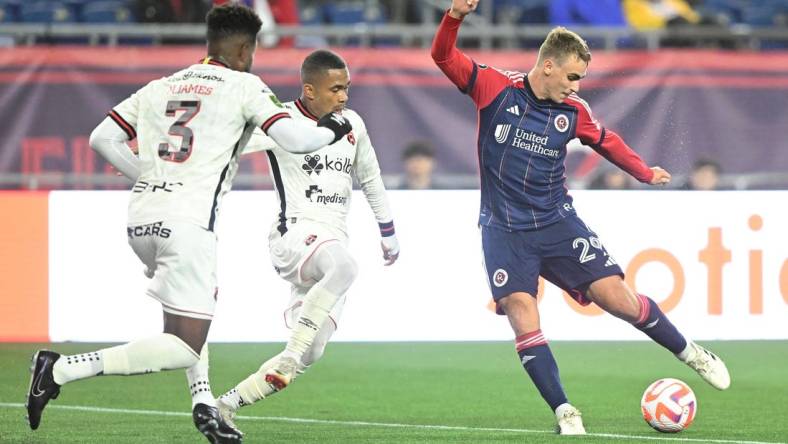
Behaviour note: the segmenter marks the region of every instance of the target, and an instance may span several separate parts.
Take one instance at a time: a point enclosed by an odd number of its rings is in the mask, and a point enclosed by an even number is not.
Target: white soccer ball
[[[686,383],[677,379],[666,378],[655,381],[645,391],[641,400],[641,406],[643,417],[648,424],[659,432],[670,433],[680,432],[691,425],[697,412],[697,402],[694,392]]]

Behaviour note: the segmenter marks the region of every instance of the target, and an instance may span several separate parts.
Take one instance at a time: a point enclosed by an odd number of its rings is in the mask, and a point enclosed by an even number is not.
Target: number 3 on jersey
[[[168,134],[181,137],[181,144],[179,149],[175,149],[166,142],[160,144],[158,150],[159,157],[166,161],[179,162],[183,162],[188,159],[191,153],[194,140],[194,133],[186,125],[200,110],[200,101],[196,100],[180,101],[179,100],[168,101],[165,115],[169,117],[174,117],[177,111],[184,111],[169,129]]]

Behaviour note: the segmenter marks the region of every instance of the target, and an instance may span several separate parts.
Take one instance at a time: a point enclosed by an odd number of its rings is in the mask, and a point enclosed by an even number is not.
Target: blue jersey
[[[538,99],[532,92],[525,77],[518,73],[507,73],[513,84],[501,91],[488,106],[479,110],[478,152],[481,178],[481,203],[479,223],[485,226],[493,226],[510,230],[529,230],[547,226],[573,213],[572,200],[567,191],[565,172],[566,145],[574,136],[578,118],[577,111],[573,106]],[[481,65],[473,65],[478,70],[491,69]],[[473,77],[467,91],[476,87]]]
[[[573,93],[561,103],[537,98],[523,73],[498,70],[473,61],[455,47],[456,36],[461,20],[454,19],[447,14],[441,23],[432,48],[432,56],[438,66],[461,90],[472,98],[477,107],[479,124],[477,142],[481,181],[480,225],[494,227],[510,231],[541,229],[575,213],[566,187],[565,162],[568,142],[576,137],[642,182],[649,182],[654,175],[639,156],[630,149],[617,134],[604,128],[594,119],[588,104]]]

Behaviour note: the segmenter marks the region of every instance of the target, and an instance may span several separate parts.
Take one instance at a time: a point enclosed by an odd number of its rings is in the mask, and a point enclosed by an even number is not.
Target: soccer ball
[[[694,393],[686,383],[677,379],[667,378],[655,381],[645,391],[641,400],[641,406],[643,417],[648,424],[659,432],[670,433],[679,432],[689,427],[693,421],[697,411],[697,401]]]

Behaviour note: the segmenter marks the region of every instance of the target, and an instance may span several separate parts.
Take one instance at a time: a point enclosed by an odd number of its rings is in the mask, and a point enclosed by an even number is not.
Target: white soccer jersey
[[[295,154],[283,150],[269,137],[258,131],[253,136],[243,153],[267,150],[271,176],[277,191],[280,207],[277,228],[283,235],[291,218],[303,218],[325,223],[346,233],[346,219],[352,195],[352,180],[353,174],[361,185],[380,179],[380,169],[378,161],[362,118],[354,111],[346,108],[342,113],[352,124],[353,130],[339,141],[308,154]],[[318,119],[308,111],[300,100],[284,103],[293,118],[316,125]],[[387,201],[381,196],[382,205],[373,206],[378,222],[390,222],[392,219]]]
[[[230,190],[232,180],[237,172],[239,158],[255,127],[266,131],[276,120],[291,117],[268,87],[256,75],[232,70],[212,59],[205,59],[202,64],[193,65],[172,75],[151,82],[114,108],[109,115],[132,139],[137,136],[141,172],[130,197],[128,222],[130,226],[165,220],[174,220],[195,223],[209,230],[214,229],[221,199]]]

